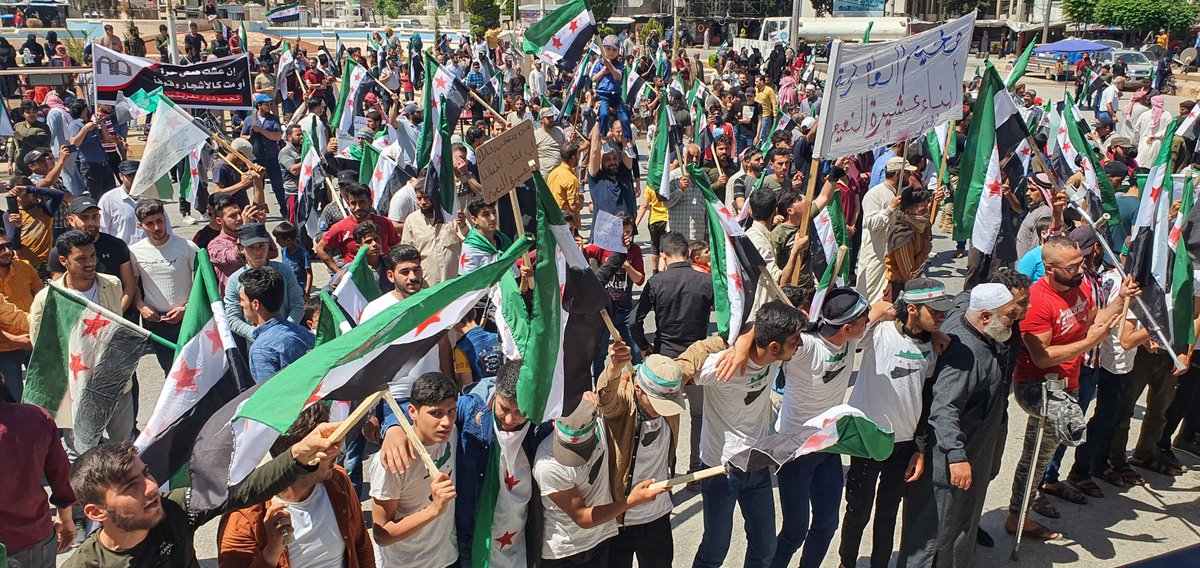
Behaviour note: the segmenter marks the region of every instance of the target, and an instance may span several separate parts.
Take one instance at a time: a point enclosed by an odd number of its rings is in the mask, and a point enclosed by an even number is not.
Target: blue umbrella
[[[1068,38],[1056,42],[1035,47],[1033,53],[1064,53],[1097,52],[1110,51],[1112,47],[1085,40],[1079,39]]]

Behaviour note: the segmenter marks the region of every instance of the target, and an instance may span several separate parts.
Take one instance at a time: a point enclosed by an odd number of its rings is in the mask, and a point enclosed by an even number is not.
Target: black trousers
[[[864,530],[874,512],[874,524],[870,562],[871,568],[887,568],[893,547],[900,504],[906,493],[905,476],[909,462],[916,449],[914,441],[895,443],[892,454],[886,460],[878,461],[867,458],[852,457],[846,479],[846,510],[842,524],[839,554],[843,566],[856,566]]]
[[[541,559],[541,568],[607,568],[609,563],[611,539],[601,543],[592,549],[567,557],[559,559]]]
[[[673,541],[669,513],[655,520],[645,524],[621,527],[617,536],[609,541],[609,566],[613,568],[632,568],[635,554],[639,568],[671,568],[673,561]]]
[[[151,332],[161,337],[170,341],[178,341],[181,325],[181,323],[173,324],[161,322],[154,322],[143,320],[142,322],[144,327]],[[149,343],[159,364],[165,373],[169,372],[174,359],[175,352],[169,348],[153,341]]]
[[[1174,398],[1166,413],[1166,424],[1158,445],[1161,450],[1170,450],[1172,441],[1178,429],[1178,439],[1193,441],[1200,422],[1200,410],[1195,403],[1200,395],[1200,367],[1191,366],[1185,375],[1180,377],[1176,388]]]
[[[1086,441],[1075,449],[1074,463],[1069,474],[1070,479],[1082,480],[1101,475],[1109,466],[1109,454],[1125,395],[1124,375],[1114,374],[1101,367],[1095,399],[1093,403],[1094,409],[1086,430]]]

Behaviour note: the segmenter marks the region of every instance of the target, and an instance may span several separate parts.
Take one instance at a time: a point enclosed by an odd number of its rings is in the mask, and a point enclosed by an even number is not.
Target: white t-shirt
[[[421,374],[440,371],[441,351],[440,345],[436,345],[410,368],[406,369],[401,369],[389,383],[389,390],[394,397],[402,401],[410,397],[412,385]],[[369,302],[362,312],[361,321],[365,321],[401,301],[393,293],[389,292]]]
[[[374,545],[377,566],[381,568],[394,567],[417,568],[443,568],[457,562],[458,548],[455,527],[455,500],[451,500],[445,511],[434,520],[404,539],[387,546]],[[431,479],[422,460],[416,460],[403,475],[392,475],[381,465],[377,456],[372,462],[370,497],[380,500],[393,500],[398,502],[395,521],[424,509],[431,501]],[[458,435],[456,428],[447,442],[425,447],[440,471],[454,477],[456,440]]]
[[[387,217],[393,221],[402,222],[413,212],[419,209],[416,198],[416,191],[411,182],[411,181],[396,190],[389,203],[388,213]]]
[[[641,421],[641,427],[633,473],[632,487],[648,479],[663,480],[669,477],[669,462],[668,458],[672,433],[669,426],[662,417]],[[664,492],[651,501],[636,506],[626,512],[623,521],[624,526],[632,526],[644,524],[654,521],[671,511],[673,507],[669,492]]]
[[[600,438],[587,463],[573,467],[564,465],[553,457],[554,435],[549,436],[541,442],[536,453],[533,474],[539,486],[544,515],[542,559],[559,559],[590,550],[618,533],[617,522],[613,520],[591,528],[582,528],[550,499],[549,495],[577,488],[587,507],[603,506],[612,502],[609,480],[609,471],[605,436],[602,424],[598,424],[596,430]]]
[[[100,231],[116,237],[129,244],[145,238],[145,233],[140,227],[136,218],[135,210],[141,199],[135,199],[128,195],[121,185],[104,193],[97,202],[101,213],[100,224]],[[169,230],[169,220],[167,224]]]
[[[860,410],[878,424],[885,426],[890,423],[897,443],[912,440],[922,409],[922,391],[926,379],[932,375],[937,356],[928,341],[922,343],[903,333],[898,322],[879,322],[868,332],[871,341],[864,345],[858,377],[849,398],[849,405]]]
[[[1101,111],[1107,111],[1107,105],[1112,105],[1112,111],[1114,115],[1114,119],[1116,118],[1115,114],[1120,111],[1119,106],[1120,90],[1114,85],[1110,85],[1102,91],[1100,106]]]
[[[784,365],[785,383],[783,399],[776,425],[776,431],[783,433],[795,432],[807,421],[835,406],[843,403],[853,367],[853,357],[859,341],[854,339],[839,348],[816,333],[802,334],[802,344],[793,357]]]
[[[148,238],[141,240],[128,247],[134,260],[133,264],[141,283],[145,302],[157,311],[164,312],[187,303],[193,283],[193,263],[198,248],[192,241],[171,234],[166,243],[160,246],[153,245]]]
[[[1123,321],[1121,325],[1114,326],[1108,337],[1100,343],[1099,348],[1100,367],[1112,373],[1122,375],[1132,372],[1137,349],[1126,350],[1121,346],[1120,341],[1121,330],[1123,326]],[[1106,295],[1109,304],[1120,300],[1120,289],[1121,279],[1116,270],[1110,270],[1101,275],[1100,283],[1101,293]],[[1134,322],[1135,328],[1139,327],[1134,310],[1130,310],[1127,316],[1128,320]]]
[[[287,545],[289,564],[309,568],[342,568],[344,560],[345,543],[341,536],[335,513],[323,483],[318,483],[308,498],[303,501],[293,503],[277,497],[282,502],[286,503],[290,517],[293,531]]]
[[[769,391],[779,368],[779,363],[773,363],[765,367],[758,367],[748,361],[745,373],[736,375],[724,383],[716,379],[716,364],[720,354],[709,355],[695,379],[695,384],[704,386],[702,427],[700,448],[702,461],[707,465],[714,466],[724,464],[734,455],[746,449],[769,433],[772,409]]]

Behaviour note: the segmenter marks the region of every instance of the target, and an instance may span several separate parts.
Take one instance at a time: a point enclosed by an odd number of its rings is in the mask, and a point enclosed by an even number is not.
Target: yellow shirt
[[[664,222],[668,221],[668,214],[666,206],[659,198],[655,191],[647,185],[644,194],[645,198],[649,205],[649,223]]]
[[[23,311],[28,312],[31,308],[35,294],[41,289],[43,285],[36,271],[27,261],[15,258],[10,266],[8,277],[0,277],[0,294],[10,302]]]
[[[581,183],[571,167],[564,162],[553,168],[547,177],[547,184],[558,206],[565,212],[574,212],[582,206],[580,191]]]
[[[773,88],[769,86],[765,86],[762,90],[756,92],[754,100],[762,106],[762,117],[767,118],[774,118],[776,111],[776,94]]]

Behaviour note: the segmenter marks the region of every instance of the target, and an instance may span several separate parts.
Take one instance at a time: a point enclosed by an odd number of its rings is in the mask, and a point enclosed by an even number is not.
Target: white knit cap
[[[1002,284],[996,283],[987,283],[976,286],[971,292],[969,307],[972,310],[982,311],[983,310],[994,310],[1012,301],[1014,297],[1007,287]]]

